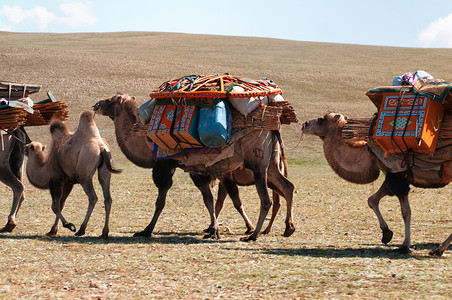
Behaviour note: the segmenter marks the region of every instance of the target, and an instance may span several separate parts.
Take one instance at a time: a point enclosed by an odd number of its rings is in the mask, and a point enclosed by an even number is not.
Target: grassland
[[[96,208],[84,237],[75,237],[64,228],[57,239],[44,237],[54,220],[48,191],[36,190],[26,181],[26,199],[17,218],[19,225],[13,233],[0,235],[0,294],[2,298],[88,299],[145,298],[329,298],[451,298],[452,282],[452,250],[448,250],[443,258],[432,258],[426,254],[451,233],[450,187],[436,190],[412,189],[410,196],[412,207],[412,254],[401,255],[392,251],[403,242],[403,224],[397,200],[388,196],[382,202],[382,211],[394,233],[394,240],[387,246],[381,244],[377,219],[367,205],[367,197],[377,190],[382,178],[370,185],[353,185],[337,177],[325,162],[318,138],[304,136],[299,146],[289,151],[289,177],[295,185],[295,223],[298,229],[291,238],[282,238],[285,208],[279,213],[273,232],[250,244],[238,241],[245,230],[242,220],[228,201],[220,217],[222,239],[218,241],[202,240],[202,232],[210,220],[199,193],[185,174],[179,170],[153,237],[149,239],[131,237],[133,233],[144,228],[152,215],[157,192],[148,170],[135,167],[122,154],[116,144],[111,119],[95,116],[101,133],[111,146],[115,166],[123,169],[123,174],[112,176],[113,210],[110,224],[111,238],[107,241],[99,240],[104,216],[101,200]],[[301,121],[322,115],[328,110],[340,112],[352,117],[370,116],[377,110],[364,93],[372,87],[390,84],[395,75],[422,69],[437,77],[452,81],[452,51],[448,49],[416,49],[300,42],[272,39],[134,32],[93,34],[24,34],[0,32],[0,79],[41,85],[69,105],[70,117],[66,124],[74,131],[81,111],[89,109],[97,100],[110,96],[118,91],[135,96],[142,103],[148,99],[148,94],[163,81],[188,74],[230,73],[253,78],[268,77],[278,83],[284,92],[284,97],[293,104]],[[77,225],[81,224],[88,203],[81,187],[76,187],[68,200],[64,216]],[[259,199],[253,187],[240,188],[245,209],[253,220],[257,219]],[[282,128],[287,148],[294,148],[301,139],[300,127],[295,125]],[[11,204],[11,191],[1,184],[0,221],[5,223]],[[48,144],[49,136],[47,127],[34,127],[27,130],[32,138]],[[45,99],[44,92],[34,95],[35,100]]]

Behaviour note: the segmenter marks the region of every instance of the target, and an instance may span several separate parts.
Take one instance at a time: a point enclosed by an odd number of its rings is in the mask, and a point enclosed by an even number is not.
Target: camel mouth
[[[97,103],[95,103],[92,107],[92,108],[95,113],[99,110],[100,104],[98,101]]]

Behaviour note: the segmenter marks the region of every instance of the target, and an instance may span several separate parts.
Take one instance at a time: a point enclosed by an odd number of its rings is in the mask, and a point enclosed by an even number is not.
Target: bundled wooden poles
[[[68,119],[68,115],[67,106],[64,102],[58,101],[53,102],[37,103],[33,105],[34,113],[32,114],[28,114],[27,119],[26,125],[34,126],[45,125],[49,124],[49,123],[52,118],[57,118],[63,121]]]
[[[371,125],[375,118],[374,117],[370,118],[351,118],[347,119],[347,123],[344,126],[342,130],[342,135],[343,139],[351,141],[367,141],[372,134],[370,131]]]
[[[20,108],[12,107],[8,107],[0,109],[0,128],[5,130],[9,129],[13,129],[26,123],[28,113],[24,110]]]

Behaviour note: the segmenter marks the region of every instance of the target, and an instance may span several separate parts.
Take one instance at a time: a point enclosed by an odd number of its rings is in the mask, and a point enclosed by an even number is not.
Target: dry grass
[[[26,198],[18,217],[19,225],[13,233],[0,235],[0,292],[2,297],[31,298],[289,298],[449,298],[452,287],[452,271],[451,249],[440,259],[428,257],[426,253],[451,233],[450,187],[438,190],[413,189],[410,195],[413,214],[412,230],[413,254],[404,256],[393,252],[403,241],[403,224],[397,200],[389,197],[382,201],[382,212],[396,235],[389,246],[382,245],[378,222],[366,203],[367,196],[375,192],[381,182],[361,186],[347,183],[336,176],[324,160],[319,139],[305,136],[299,147],[288,152],[290,179],[295,183],[295,223],[298,229],[290,239],[281,237],[284,227],[284,206],[270,235],[251,243],[239,242],[245,227],[229,201],[220,217],[222,237],[219,241],[202,240],[202,230],[210,222],[199,193],[184,173],[177,170],[174,184],[168,196],[167,206],[157,224],[155,236],[150,239],[132,238],[133,233],[144,228],[151,218],[157,193],[148,170],[137,168],[128,162],[116,146],[111,120],[97,116],[96,122],[112,148],[115,166],[124,169],[122,174],[113,176],[112,185],[113,204],[111,224],[111,238],[107,241],[99,240],[104,216],[101,200],[94,211],[85,237],[77,238],[64,228],[60,229],[60,237],[51,239],[44,237],[53,222],[49,193],[33,188],[26,182]],[[39,84],[69,105],[70,115],[67,125],[75,130],[80,112],[90,108],[97,100],[119,91],[136,96],[141,103],[147,100],[149,92],[167,79],[193,73],[228,73],[255,78],[265,76],[276,81],[284,91],[284,95],[295,107],[301,121],[319,116],[329,109],[355,117],[369,117],[377,110],[364,94],[369,88],[391,83],[393,76],[422,68],[437,77],[452,81],[452,72],[447,64],[452,58],[451,50],[377,47],[311,43],[267,39],[133,32],[104,34],[22,34],[0,33],[0,79]],[[64,213],[68,220],[80,226],[87,206],[87,198],[78,186],[69,197]],[[253,187],[239,189],[248,215],[256,221],[259,200]],[[5,222],[11,203],[11,192],[1,184],[0,222]],[[294,147],[300,139],[300,129],[296,125],[282,129],[287,147]],[[31,138],[49,142],[47,127],[29,128]],[[40,100],[44,94],[37,94],[33,99]]]

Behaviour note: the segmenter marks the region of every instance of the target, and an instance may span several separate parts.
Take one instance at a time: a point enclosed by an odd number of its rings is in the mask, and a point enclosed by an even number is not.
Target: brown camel
[[[131,134],[132,129],[138,121],[134,113],[139,104],[134,97],[118,93],[110,98],[98,101],[93,107],[96,112],[102,115],[109,116],[114,122],[118,144],[128,159],[137,165],[142,167],[153,168],[153,179],[159,190],[154,216],[144,231],[136,233],[135,236],[150,236],[161,212],[165,205],[166,194],[172,183],[172,177],[176,167],[180,167],[189,173],[196,186],[200,189],[211,219],[210,232],[205,237],[219,238],[218,229],[218,223],[214,211],[213,198],[209,184],[213,178],[218,178],[222,181],[223,185],[233,199],[239,199],[234,180],[228,180],[227,174],[243,165],[252,171],[254,181],[261,200],[261,207],[258,221],[254,232],[242,240],[255,240],[258,236],[270,207],[271,203],[267,189],[267,180],[279,195],[283,195],[287,202],[287,211],[285,236],[290,236],[295,230],[292,219],[292,205],[294,185],[280,173],[278,167],[271,167],[272,163],[278,165],[279,158],[274,153],[278,142],[274,132],[268,131],[255,131],[235,143],[235,156],[227,161],[220,161],[210,167],[200,166],[199,168],[184,166],[183,161],[169,160],[155,160],[152,155],[153,144],[148,138]],[[235,207],[242,205],[235,201]],[[225,171],[220,173],[215,170]]]
[[[393,195],[397,196],[400,202],[403,217],[405,225],[405,239],[398,251],[408,254],[411,243],[410,238],[410,232],[411,212],[408,198],[408,194],[410,189],[409,185],[426,188],[435,188],[445,186],[440,177],[436,180],[423,178],[419,176],[423,172],[416,172],[416,170],[394,173],[373,153],[374,149],[366,144],[353,145],[344,140],[341,134],[342,130],[348,119],[342,115],[334,113],[327,113],[322,117],[310,120],[304,123],[302,132],[318,136],[322,139],[325,157],[332,168],[339,176],[350,182],[362,184],[373,182],[378,178],[380,169],[386,175],[385,180],[377,192],[368,198],[368,205],[372,208],[376,215],[383,233],[382,242],[386,244],[392,239],[393,233],[389,228],[382,216],[379,209],[379,202],[384,196]],[[452,235],[438,248],[429,253],[441,256],[451,242]],[[452,164],[447,161],[446,166],[449,172],[452,172]]]
[[[105,222],[101,237],[107,239],[109,231],[109,218],[112,200],[110,192],[110,185],[111,173],[121,172],[112,168],[110,150],[101,137],[93,118],[93,112],[86,111],[81,114],[78,128],[74,134],[68,131],[64,123],[58,120],[51,122],[50,129],[53,141],[49,156],[44,155],[45,146],[38,142],[32,142],[26,146],[26,154],[28,158],[26,171],[29,181],[35,186],[42,189],[49,189],[52,197],[52,209],[56,216],[55,222],[47,235],[53,236],[57,234],[58,228],[58,221],[62,220],[63,226],[75,232],[76,228],[63,217],[62,212],[65,202],[75,183],[80,183],[89,200],[89,206],[84,221],[75,235],[79,236],[84,235],[89,219],[98,199],[93,185],[92,178],[96,170],[98,171],[98,179],[103,191],[105,208]]]
[[[18,127],[13,130],[4,130],[0,129],[1,140],[0,151],[0,181],[9,187],[10,187],[13,192],[13,201],[10,213],[9,214],[7,223],[4,227],[0,229],[0,232],[12,232],[16,225],[15,218],[24,199],[24,186],[22,182],[24,154],[24,145],[30,141],[23,127]]]

